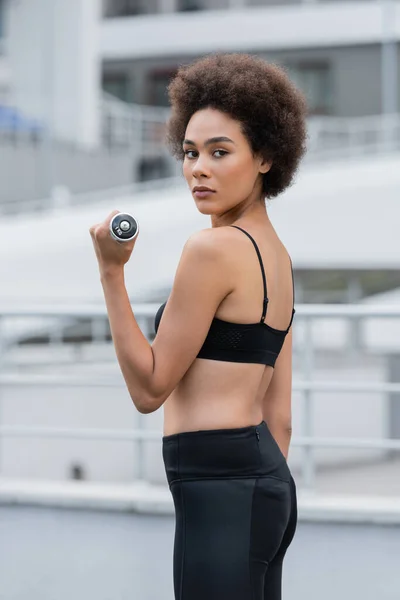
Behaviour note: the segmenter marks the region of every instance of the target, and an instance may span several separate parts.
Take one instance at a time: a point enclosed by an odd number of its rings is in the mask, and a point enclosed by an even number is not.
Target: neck
[[[211,225],[214,229],[215,227],[228,226],[234,224],[254,222],[255,223],[259,223],[267,221],[269,222],[269,218],[265,204],[265,203],[258,200],[244,205],[237,205],[225,213],[216,215],[211,215]]]

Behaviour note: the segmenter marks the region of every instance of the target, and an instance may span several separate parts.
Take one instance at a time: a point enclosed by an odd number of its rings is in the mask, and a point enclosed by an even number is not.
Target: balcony
[[[238,52],[276,51],[288,49],[339,47],[382,43],[385,35],[383,4],[369,0],[353,1],[314,2],[303,0],[283,2],[268,1],[261,5],[260,0],[235,1],[231,0],[218,0],[211,5],[211,0],[201,0],[201,10],[183,11],[175,0],[155,0],[139,5],[144,7],[142,12],[117,11],[118,2],[112,3],[113,10],[105,15],[121,18],[104,18],[101,34],[100,50],[104,60],[124,60],[156,57],[197,55],[215,51]],[[400,41],[400,10],[396,2],[397,15],[389,20],[392,25],[391,37]],[[154,14],[160,15],[155,19]]]
[[[103,13],[105,18],[109,18],[180,12],[191,12],[215,10],[231,10],[247,8],[266,7],[281,7],[284,5],[305,5],[322,4],[332,0],[105,0],[103,3]],[[333,1],[341,3],[349,0],[333,0]]]

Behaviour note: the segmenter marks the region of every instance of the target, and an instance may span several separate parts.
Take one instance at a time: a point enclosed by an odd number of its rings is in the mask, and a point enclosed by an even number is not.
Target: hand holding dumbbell
[[[132,215],[114,210],[102,223],[94,225],[89,229],[101,273],[118,270],[124,266],[129,259],[135,245],[139,231],[139,226],[137,221]],[[114,244],[116,240],[119,244]]]

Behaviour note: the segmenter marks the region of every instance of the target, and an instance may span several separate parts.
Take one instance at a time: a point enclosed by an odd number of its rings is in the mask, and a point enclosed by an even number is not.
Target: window
[[[332,69],[328,63],[300,63],[296,64],[287,65],[288,73],[290,78],[293,82],[306,96],[310,114],[318,115],[331,114],[333,110]]]
[[[205,1],[199,0],[178,0],[177,10],[181,12],[190,11],[194,11],[203,10],[205,9],[204,2]]]
[[[155,70],[149,74],[148,93],[148,104],[158,106],[169,106],[167,87],[171,78],[176,74],[176,69],[169,69]]]
[[[103,84],[102,86],[104,91],[116,97],[125,102],[133,102],[132,93],[132,88],[131,81],[127,74],[107,74],[107,73],[103,75]]]
[[[145,14],[149,11],[146,8],[146,0],[108,0],[105,7],[105,16],[109,17],[130,16],[135,15]]]

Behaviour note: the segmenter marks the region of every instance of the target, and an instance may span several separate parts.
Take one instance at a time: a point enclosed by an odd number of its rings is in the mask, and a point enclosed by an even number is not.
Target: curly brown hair
[[[172,111],[167,123],[165,140],[173,156],[182,161],[185,157],[182,145],[187,125],[193,114],[199,110],[208,107],[217,109],[240,121],[242,131],[249,143],[254,155],[258,154],[267,160],[273,160],[272,168],[263,176],[263,197],[270,198],[277,196],[292,184],[301,159],[306,151],[306,125],[307,105],[305,96],[290,80],[284,68],[268,62],[260,57],[242,53],[223,53],[217,52],[180,67],[167,88]]]

